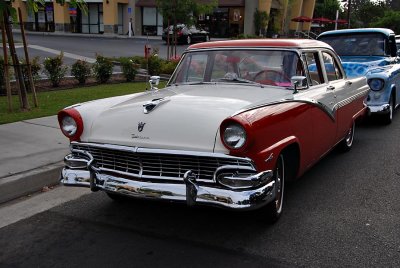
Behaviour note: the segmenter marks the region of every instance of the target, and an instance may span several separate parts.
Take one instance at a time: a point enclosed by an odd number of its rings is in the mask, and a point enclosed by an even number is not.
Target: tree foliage
[[[379,27],[392,29],[395,33],[400,33],[400,11],[387,10],[386,12],[385,10],[384,16],[380,17],[370,24],[371,27]]]
[[[384,1],[360,0],[352,0],[352,4],[351,8],[352,12],[352,27],[369,27],[370,24],[385,16],[385,12],[389,10],[388,4]]]
[[[254,13],[254,20],[255,32],[259,34],[259,36],[265,35],[266,28],[268,24],[269,18],[269,16],[266,11],[261,11],[257,9],[256,9]]]
[[[196,19],[199,14],[211,13],[216,6],[217,8],[217,0],[211,0],[206,3],[199,3],[199,1],[191,0],[167,0],[169,1],[161,0],[156,0],[156,4],[159,11],[163,17],[165,22],[169,20],[173,22],[182,23],[190,25],[196,23]]]

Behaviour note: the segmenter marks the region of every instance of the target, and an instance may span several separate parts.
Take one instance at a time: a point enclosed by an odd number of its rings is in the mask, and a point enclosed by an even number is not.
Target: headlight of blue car
[[[376,78],[374,79],[370,79],[368,82],[369,86],[373,91],[377,91],[381,90],[384,86],[384,81],[382,79],[378,79]]]

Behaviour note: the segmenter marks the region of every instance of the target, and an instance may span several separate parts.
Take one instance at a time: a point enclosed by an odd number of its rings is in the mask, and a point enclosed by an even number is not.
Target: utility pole
[[[351,5],[351,0],[348,0],[348,8],[347,12],[348,10],[347,15],[348,28],[351,28],[350,23],[350,19]]]

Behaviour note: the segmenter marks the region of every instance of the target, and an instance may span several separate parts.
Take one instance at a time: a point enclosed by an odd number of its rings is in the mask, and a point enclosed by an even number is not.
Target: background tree
[[[213,9],[217,7],[218,3],[217,0],[210,0],[205,3],[194,0],[156,0],[156,5],[164,20],[164,24],[167,24],[169,21],[169,24],[174,26],[175,30],[178,23],[182,23],[187,25],[191,25],[195,24],[197,19],[198,15],[203,14],[207,14],[212,13]],[[176,47],[177,39],[176,32],[174,29],[173,39],[174,52],[176,58]]]
[[[381,17],[376,19],[376,20],[369,25],[372,27],[379,27],[392,29],[395,33],[400,33],[400,11],[399,11],[387,10],[389,11],[385,11],[384,16]]]
[[[268,24],[269,18],[269,17],[266,11],[261,11],[256,8],[255,12],[254,13],[254,23],[256,35],[258,33],[259,36],[264,36],[266,32],[266,28]]]
[[[331,20],[335,20],[336,18],[336,13],[338,9],[339,11],[339,18],[345,18],[345,15],[341,6],[339,0],[317,0],[315,6],[314,13],[313,17],[315,18],[324,17]],[[323,30],[330,30],[334,29],[335,25],[336,24],[326,24]]]
[[[13,34],[11,26],[11,21],[17,22],[17,11],[11,4],[12,1],[8,2],[4,0],[0,0],[0,25],[5,29],[7,41],[9,45],[10,55],[12,57],[15,71],[14,75],[15,75],[16,80],[19,87],[18,89],[20,97],[21,106],[22,110],[29,110],[29,104],[26,92],[22,69],[19,62],[18,56],[15,51],[15,47],[13,39]],[[36,13],[38,10],[39,6],[45,6],[45,0],[27,0],[26,2],[28,10],[32,11]],[[84,0],[70,0],[69,4],[78,7],[85,13],[87,13],[87,6]],[[64,4],[66,0],[60,0]]]

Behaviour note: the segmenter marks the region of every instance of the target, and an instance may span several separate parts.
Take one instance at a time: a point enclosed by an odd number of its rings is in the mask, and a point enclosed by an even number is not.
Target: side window
[[[318,52],[306,52],[303,54],[304,60],[307,66],[306,67],[310,77],[310,85],[312,86],[320,84],[322,84],[324,80],[323,77],[321,70],[318,54]]]
[[[344,78],[343,77],[338,66],[338,65],[333,56],[326,52],[322,52],[322,57],[326,72],[328,80],[328,81],[332,81],[340,79]]]

